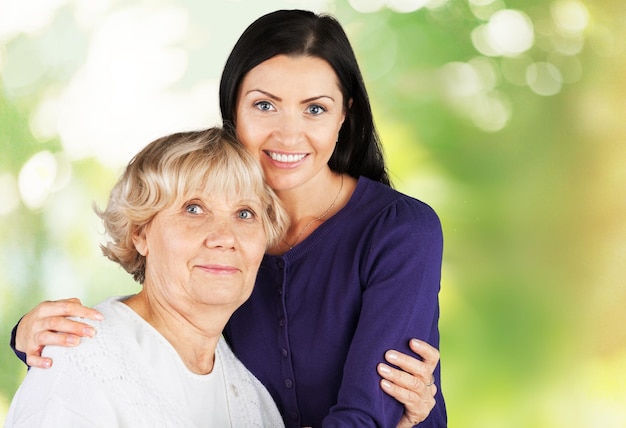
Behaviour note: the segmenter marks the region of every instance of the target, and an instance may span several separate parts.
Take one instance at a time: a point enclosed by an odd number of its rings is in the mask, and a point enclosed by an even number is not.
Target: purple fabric
[[[288,427],[312,426],[317,427],[395,427],[403,412],[403,406],[382,391],[376,365],[384,360],[384,352],[392,348],[411,354],[408,343],[411,337],[421,338],[439,349],[438,304],[443,240],[439,218],[429,206],[381,184],[362,177],[349,203],[339,212],[325,222],[305,240],[282,256],[265,255],[252,297],[236,312],[227,326],[225,333],[235,353],[269,390],[276,402]],[[419,427],[445,427],[447,422],[438,366],[435,377],[438,388],[437,403],[430,415]]]
[[[25,364],[27,364],[26,361],[27,357],[26,353],[17,350],[15,345],[17,328],[19,324],[19,320],[18,322],[14,327],[11,332],[10,345],[11,348],[17,357]],[[21,317],[20,320],[21,322]]]

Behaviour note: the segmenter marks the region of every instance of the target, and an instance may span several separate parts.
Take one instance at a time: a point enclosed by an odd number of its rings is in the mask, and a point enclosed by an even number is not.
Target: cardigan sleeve
[[[408,197],[395,202],[378,217],[364,234],[360,270],[362,294],[361,312],[345,365],[337,403],[324,420],[323,427],[374,426],[395,427],[405,408],[380,388],[380,378],[376,371],[376,365],[384,360],[384,353],[391,348],[414,356],[408,346],[409,340],[414,337],[425,341],[439,349],[439,335],[438,326],[439,310],[438,295],[440,286],[443,240],[440,222],[436,214],[429,206]],[[439,365],[435,372],[435,381],[438,387],[435,407],[429,416],[419,427],[446,427],[446,408],[441,394]]]
[[[17,324],[13,327],[11,334],[10,342],[10,346],[13,351],[18,358],[25,364],[27,364],[26,361],[26,357],[27,359],[26,353],[16,350],[16,344],[15,346],[17,329],[20,321],[21,321],[21,317]]]

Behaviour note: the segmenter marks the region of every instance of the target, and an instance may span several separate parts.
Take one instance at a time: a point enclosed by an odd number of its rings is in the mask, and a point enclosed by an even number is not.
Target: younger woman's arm
[[[93,327],[67,318],[71,316],[87,318],[95,320],[103,320],[102,314],[96,310],[82,305],[79,299],[74,298],[52,301],[45,301],[39,304],[22,318],[12,331],[11,346],[18,357],[26,364],[31,367],[48,368],[52,366],[52,360],[41,355],[43,347],[49,345],[64,346],[68,347],[79,345],[81,337],[93,337],[95,333]]]

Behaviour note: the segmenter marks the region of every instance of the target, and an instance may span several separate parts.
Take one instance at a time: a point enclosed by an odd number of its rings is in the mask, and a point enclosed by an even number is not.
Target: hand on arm
[[[413,338],[409,344],[412,351],[416,353],[421,359],[392,350],[386,353],[385,357],[388,362],[399,368],[397,369],[381,362],[377,368],[379,375],[383,378],[380,385],[384,391],[404,405],[405,410],[397,428],[411,427],[423,421],[434,407],[437,388],[433,381],[434,377],[433,373],[439,361],[439,351],[425,342]]]
[[[71,316],[76,317],[82,317],[97,320],[102,320],[102,314],[95,310],[82,305],[79,299],[72,298],[55,301],[46,301],[41,303],[23,317],[17,326],[15,340],[15,348],[26,354],[26,362],[30,367],[49,368],[52,364],[52,360],[41,356],[42,348],[47,345],[68,346],[79,345],[81,337],[92,337],[95,333],[93,327],[67,318]]]

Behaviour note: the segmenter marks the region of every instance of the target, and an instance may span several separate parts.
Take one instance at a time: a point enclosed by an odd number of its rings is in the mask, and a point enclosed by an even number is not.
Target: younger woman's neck
[[[316,179],[295,188],[284,190],[276,191],[279,198],[291,221],[292,225],[297,222],[307,218],[319,216],[328,208],[340,186],[341,174],[331,172],[323,178]]]

